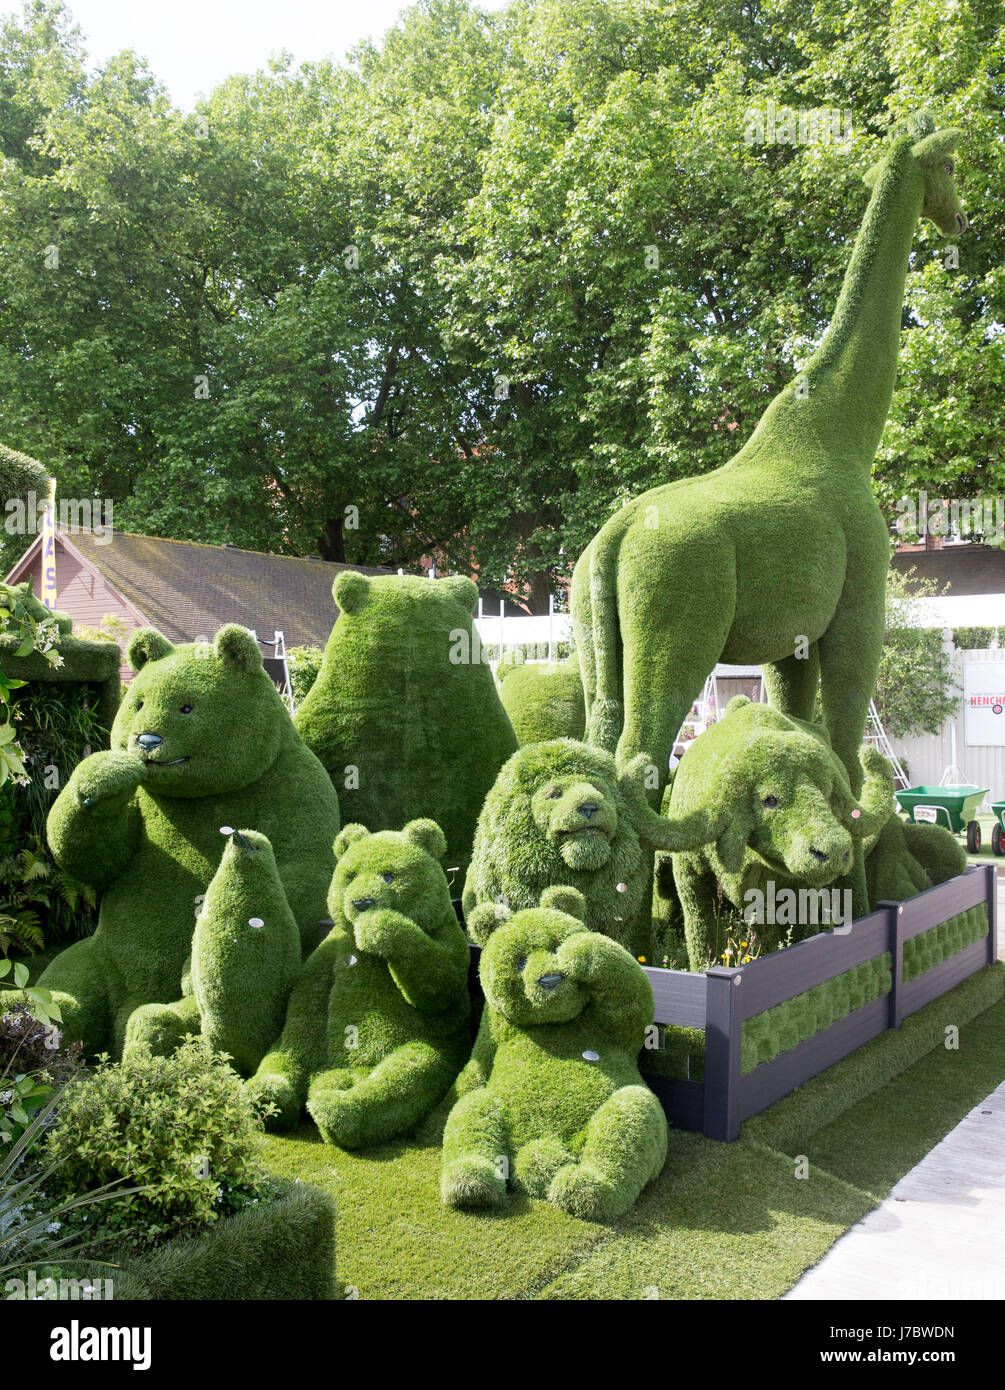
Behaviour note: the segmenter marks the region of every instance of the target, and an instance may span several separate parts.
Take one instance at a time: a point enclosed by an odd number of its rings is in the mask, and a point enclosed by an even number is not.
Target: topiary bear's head
[[[586,901],[576,889],[556,885],[545,890],[539,907],[522,910],[511,916],[501,904],[495,907],[496,921],[481,955],[480,978],[487,1003],[512,1023],[522,1027],[567,1022],[580,1014],[590,1001],[590,993],[567,971],[563,948],[572,937],[590,933],[585,925]]]
[[[137,754],[147,767],[145,786],[149,792],[169,797],[192,798],[235,791],[256,781],[275,762],[283,735],[291,730],[290,715],[264,669],[256,638],[244,628],[230,624],[219,631],[213,643],[199,642],[174,646],[155,629],[137,629],[128,644],[127,659],[137,673],[124,696],[112,728],[111,748]]]
[[[536,873],[547,870],[554,879],[564,867],[580,872],[603,871],[613,858],[622,856],[624,841],[631,840],[637,853],[637,839],[614,760],[609,754],[570,739],[558,739],[524,746],[506,762],[487,798],[478,833],[487,835],[491,844],[499,844],[501,854],[522,856]]]
[[[337,863],[327,899],[331,919],[350,928],[362,913],[376,909],[391,909],[415,921],[422,929],[430,929],[453,911],[447,879],[440,861],[446,851],[446,840],[439,826],[430,819],[419,819],[409,822],[402,831],[371,832],[358,823],[344,826],[335,841],[334,850]]]

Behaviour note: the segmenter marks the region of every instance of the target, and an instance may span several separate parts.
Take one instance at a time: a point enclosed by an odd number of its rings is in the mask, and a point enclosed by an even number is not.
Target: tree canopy
[[[1001,4],[973,0],[720,0],[519,0],[490,15],[463,0],[420,0],[378,44],[362,43],[343,61],[295,66],[287,54],[253,77],[232,77],[186,115],[133,53],[94,68],[61,0],[33,0],[0,31],[0,441],[41,461],[66,496],[112,498],[121,529],[369,564],[414,565],[423,555],[546,595],[608,515],[637,491],[723,464],[825,330],[869,193],[861,180],[893,122],[921,106],[964,131],[956,166],[970,229],[955,249],[928,224],[918,233],[909,276],[897,390],[876,465],[876,490],[889,508],[904,493],[963,498],[1003,491],[1005,59]],[[750,121],[774,108],[841,113],[842,139],[793,144],[750,140]]]

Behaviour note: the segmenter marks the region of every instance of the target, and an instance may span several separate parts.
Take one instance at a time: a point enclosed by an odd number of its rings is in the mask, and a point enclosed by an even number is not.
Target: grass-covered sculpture
[[[295,1125],[304,1103],[326,1141],[347,1149],[358,1149],[412,1133],[445,1095],[469,1053],[468,947],[452,906],[442,862],[446,840],[436,823],[420,818],[399,831],[369,832],[360,825],[347,825],[334,844],[337,863],[328,898],[333,928],[306,963],[290,997],[285,1027],[279,1040],[247,1085],[249,1093],[278,1107],[266,1123],[277,1130]]]
[[[668,810],[672,819],[706,816],[715,825],[728,812],[729,826],[716,842],[673,856],[673,878],[681,903],[690,968],[698,971],[720,962],[730,934],[736,938],[742,926],[754,931],[764,953],[783,943],[790,930],[795,941],[848,918],[841,898],[839,915],[822,920],[833,899],[823,902],[814,894],[847,881],[855,841],[877,835],[891,813],[893,784],[889,763],[872,747],[862,754],[866,780],[860,802],[853,796],[843,765],[832,749],[825,729],[738,696],[729,702],[725,716],[694,741],[675,772]],[[851,916],[865,915],[869,902],[852,903]],[[763,920],[755,924],[743,913],[756,909]],[[782,890],[795,894],[795,912],[792,897],[780,899]],[[799,890],[813,890],[799,904]]]
[[[521,747],[504,765],[480,813],[463,899],[465,919],[471,939],[483,944],[496,923],[495,906],[501,903],[513,911],[538,905],[546,887],[563,883],[583,893],[587,926],[620,942],[634,955],[652,959],[650,907],[654,849],[696,848],[721,827],[709,826],[705,817],[677,823],[659,816],[646,802],[644,757],[619,773],[610,754],[567,738]]]
[[[561,737],[582,740],[585,730],[585,708],[582,684],[578,661],[573,659],[560,662],[500,662],[496,674],[500,689],[500,698],[520,746]]]
[[[94,754],[78,765],[50,811],[47,834],[56,860],[68,872],[102,892],[99,923],[94,935],[55,956],[38,982],[54,992],[69,1037],[82,1040],[88,1050],[120,1052],[130,1014],[142,1004],[178,1002],[183,970],[191,950],[197,912],[225,849],[220,827],[250,827],[268,837],[286,896],[305,948],[315,944],[333,864],[331,846],[339,827],[338,800],[328,775],[302,742],[277,691],[264,670],[257,641],[243,627],[227,626],[210,642],[174,646],[154,629],[139,629],[129,642],[128,661],[137,672],[114,720],[111,750]],[[161,1046],[171,1051],[171,1039],[162,1031]]]
[[[332,592],[340,611],[327,645],[318,677],[296,715],[297,729],[328,770],[337,789],[345,822],[360,822],[373,831],[399,827],[414,818],[433,818],[441,827],[447,839],[446,868],[457,868],[455,893],[463,883],[479,808],[503,763],[517,745],[471,622],[478,591],[471,580],[458,576],[435,580],[405,576],[368,577],[348,570],[336,578]]]
[[[902,901],[964,872],[967,866],[967,857],[963,845],[945,827],[920,823],[906,823],[893,813],[884,826],[874,846],[865,857],[865,869],[870,906],[882,901]]]
[[[0,507],[6,509],[8,502],[20,502],[23,506],[33,492],[36,502],[43,502],[48,495],[50,478],[43,465],[29,456],[0,443]]]
[[[458,1099],[448,1118],[443,1141],[442,1193],[444,1202],[455,1207],[492,1207],[506,1202],[508,1187],[548,1201],[579,1218],[602,1221],[623,1215],[662,1168],[667,1150],[667,1124],[660,1102],[642,1082],[636,1060],[653,1017],[653,994],[644,970],[620,945],[584,926],[586,904],[576,890],[555,886],[545,891],[540,906],[509,915],[503,907],[479,962],[486,1008],[474,1053],[457,1082]]]
[[[883,644],[886,577],[890,550],[888,528],[871,489],[871,467],[886,419],[896,375],[906,270],[919,215],[927,217],[946,235],[957,236],[966,226],[955,191],[951,153],[960,132],[934,129],[930,117],[917,116],[895,132],[891,147],[865,177],[873,190],[831,324],[801,373],[771,402],[745,446],[724,468],[650,490],[632,500],[607,522],[579,559],[572,582],[572,611],[586,694],[589,741],[618,753],[619,765],[643,751],[665,772],[674,737],[716,662],[763,664],[772,704],[795,717],[811,720],[819,682],[825,724],[855,793],[861,788],[859,750]]]
[[[145,1047],[155,1054],[170,1053],[186,1033],[201,1034],[215,1051],[228,1054],[235,1068],[245,1077],[253,1073],[282,1030],[288,997],[302,965],[301,933],[284,890],[270,841],[257,831],[227,828],[227,844],[196,918],[190,965],[181,982],[181,998],[177,1004],[145,1004],[136,1009],[128,1020],[123,1056]]]

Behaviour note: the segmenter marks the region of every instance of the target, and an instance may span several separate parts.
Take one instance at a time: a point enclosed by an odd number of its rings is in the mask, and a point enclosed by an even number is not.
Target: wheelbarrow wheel
[[[1003,838],[1002,827],[996,823],[992,830],[992,839],[991,841],[993,853],[997,856],[1005,856],[1005,844],[1003,844]]]
[[[967,823],[966,831],[967,845],[969,854],[976,854],[980,852],[982,841],[981,827],[976,820],[972,820]]]

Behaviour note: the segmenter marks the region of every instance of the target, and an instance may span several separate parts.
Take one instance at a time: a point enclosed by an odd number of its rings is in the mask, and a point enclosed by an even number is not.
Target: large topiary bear
[[[468,947],[452,906],[447,880],[440,862],[446,848],[443,833],[433,821],[418,819],[399,832],[369,833],[362,825],[347,825],[334,844],[337,863],[328,898],[333,929],[307,962],[290,998],[284,1032],[247,1087],[253,1096],[273,1102],[278,1110],[266,1121],[277,1129],[295,1124],[304,1101],[325,1140],[354,1150],[412,1133],[446,1093],[469,1053]]]
[[[877,835],[891,813],[893,781],[888,763],[873,747],[863,754],[865,781],[861,803],[853,797],[843,765],[831,747],[826,730],[738,696],[729,702],[725,717],[700,736],[688,750],[674,776],[669,804],[670,818],[708,817],[710,825],[719,825],[728,812],[728,827],[715,843],[673,855],[673,878],[681,902],[690,968],[697,971],[719,963],[729,934],[745,923],[744,913],[757,903],[750,894],[762,893],[764,904],[781,890],[817,890],[848,881],[855,841]],[[815,922],[789,922],[787,911],[773,923],[762,920],[753,928],[765,950],[775,949],[792,925],[795,937],[820,929],[820,900],[814,897],[818,915]],[[853,904],[855,917],[868,911],[868,902]]]
[[[338,790],[345,820],[362,823],[372,831],[399,827],[414,818],[433,818],[442,828],[447,840],[447,868],[458,868],[457,885],[463,884],[479,809],[502,764],[516,747],[516,738],[498,696],[489,666],[483,662],[471,619],[478,592],[471,580],[459,576],[437,580],[400,576],[367,577],[348,570],[336,578],[332,591],[340,612],[327,645],[318,677],[295,716],[300,733],[328,770]]]
[[[662,1168],[667,1150],[667,1124],[660,1102],[642,1082],[636,1061],[654,1012],[652,990],[645,972],[620,945],[584,926],[586,903],[577,891],[556,885],[544,893],[540,906],[509,915],[497,907],[498,924],[482,954],[479,971],[487,1005],[473,1056],[456,1084],[460,1098],[448,1117],[443,1144],[442,1193],[445,1203],[462,1208],[503,1204],[508,1185],[589,1221],[622,1216]]]
[[[577,660],[567,660],[562,662],[500,662],[495,675],[499,683],[501,701],[521,746],[562,737],[582,740],[585,730],[585,709],[583,687]]]
[[[152,628],[134,633],[127,658],[137,672],[114,720],[111,750],[94,754],[79,764],[50,811],[47,835],[61,867],[102,892],[100,919],[95,935],[64,950],[47,967],[38,983],[55,992],[69,1037],[82,1039],[87,1049],[120,1052],[130,1015],[141,1005],[177,1001],[183,969],[191,949],[197,909],[222,857],[221,826],[250,826],[267,836],[304,948],[315,943],[333,863],[331,846],[339,827],[338,800],[328,775],[302,742],[275,687],[265,672],[256,640],[243,627],[222,627],[214,642],[174,646]],[[169,1051],[172,1039],[162,1033],[161,1046]]]
[[[512,911],[537,905],[547,886],[564,883],[580,891],[586,900],[587,926],[617,940],[636,956],[652,957],[651,891],[654,848],[695,848],[722,827],[708,826],[704,815],[690,822],[672,823],[649,808],[645,793],[646,761],[641,757],[620,774],[611,755],[567,738],[522,747],[504,766],[485,801],[478,822],[472,858],[463,893],[465,919],[472,939],[482,944],[495,924],[494,905],[504,902]]]
[[[190,963],[181,982],[181,999],[175,1004],[151,1003],[138,1007],[129,1018],[123,1052],[125,1058],[142,1047],[159,1054],[170,1053],[184,1033],[201,1033],[215,1050],[228,1053],[235,1068],[245,1076],[252,1074],[282,1030],[289,993],[300,972],[302,955],[300,931],[288,902],[269,839],[258,832],[224,827],[228,842],[196,918]]]

